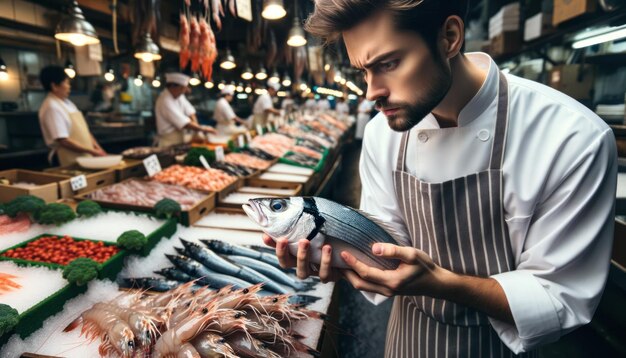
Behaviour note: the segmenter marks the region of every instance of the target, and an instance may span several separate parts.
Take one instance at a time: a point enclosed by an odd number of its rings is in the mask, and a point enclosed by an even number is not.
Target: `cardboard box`
[[[121,164],[115,167],[111,168],[115,170],[116,176],[116,182],[120,182],[125,180],[129,178],[138,177],[142,177],[147,175],[145,168],[141,160],[124,159]]]
[[[492,57],[496,57],[505,55],[515,53],[521,50],[522,41],[521,38],[521,34],[518,30],[514,32],[504,32],[496,36],[491,40],[490,47],[490,54]]]
[[[591,65],[585,65],[582,69],[580,65],[564,65],[553,68],[550,74],[549,83],[550,86],[564,93],[577,100],[590,100],[592,97],[595,79],[595,67]]]
[[[67,180],[67,177],[58,175],[18,169],[10,170],[0,171],[0,178],[6,178],[12,183],[22,182],[38,184],[31,188],[23,188],[10,185],[0,185],[0,203],[5,203],[10,201],[19,196],[26,195],[31,195],[39,197],[48,203],[55,202],[60,198],[59,193],[59,183]]]
[[[547,14],[542,12],[535,15],[527,19],[525,23],[524,30],[524,41],[527,42],[541,37],[555,30],[551,23],[552,15],[551,13]]]
[[[554,7],[552,23],[555,26],[569,20],[585,14],[595,12],[596,10],[596,0],[554,0]]]
[[[67,180],[63,181],[59,183],[60,197],[62,199],[74,197],[76,195],[95,190],[115,183],[116,179],[116,172],[114,169],[98,170],[91,170],[82,168],[77,163],[72,165],[64,167],[49,168],[43,171],[49,173],[56,174],[60,176],[64,176]],[[69,178],[71,178],[82,174],[84,174],[87,180],[87,186],[83,189],[79,190],[75,192],[72,190]]]

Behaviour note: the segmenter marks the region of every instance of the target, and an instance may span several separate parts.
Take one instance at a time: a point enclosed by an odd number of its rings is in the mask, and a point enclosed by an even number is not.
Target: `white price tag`
[[[161,166],[158,158],[156,154],[154,154],[144,159],[143,162],[144,166],[149,177],[151,177],[162,171],[162,167]]]
[[[224,148],[220,146],[217,146],[215,150],[216,156],[216,161],[224,161],[225,159]]]
[[[211,168],[208,162],[204,156],[200,156],[199,158],[201,163],[204,167],[206,169],[211,169]]]
[[[252,136],[249,130],[245,133],[247,142],[249,145],[252,141]]]
[[[71,188],[73,191],[77,191],[83,189],[87,187],[87,180],[85,175],[80,175],[71,178],[70,181]]]
[[[240,134],[238,137],[238,147],[243,148],[245,144],[245,138],[243,134]]]
[[[262,135],[263,133],[262,125],[261,124],[257,124],[256,127],[257,135]]]

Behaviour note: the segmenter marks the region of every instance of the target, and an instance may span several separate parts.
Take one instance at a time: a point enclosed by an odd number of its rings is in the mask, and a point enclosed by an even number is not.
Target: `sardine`
[[[289,290],[273,281],[266,276],[248,267],[238,265],[226,259],[207,248],[185,240],[180,239],[188,256],[202,264],[207,268],[216,272],[235,277],[254,284],[260,283],[264,284],[263,288],[278,294],[282,294],[293,293],[293,290]]]
[[[287,275],[287,274],[273,266],[261,261],[244,256],[230,255],[231,256],[226,256],[226,258],[242,266],[248,267],[254,270],[283,285],[291,287],[297,291],[306,291],[311,289],[316,284],[313,282],[299,281]]]
[[[151,277],[144,277],[142,278],[123,278],[117,281],[120,287],[127,288],[139,288],[146,289],[158,292],[163,292],[168,291],[177,287],[182,283],[172,280],[166,280],[161,278]]]
[[[374,255],[371,250],[372,245],[376,243],[386,243],[396,245],[402,241],[400,234],[384,223],[361,211],[319,197],[293,197],[289,198],[263,198],[251,199],[248,204],[243,204],[243,209],[250,218],[262,227],[263,231],[275,240],[286,238],[289,242],[289,251],[296,256],[298,249],[298,240],[305,239],[310,241],[309,259],[311,263],[319,264],[321,257],[321,247],[328,242],[333,248],[331,266],[339,268],[349,268],[340,256],[342,251],[348,251],[358,259],[368,265],[387,270],[394,270],[399,264],[399,260],[382,258]]]
[[[174,267],[168,267],[170,268],[166,268],[153,272],[164,277],[170,280],[179,281],[177,282],[185,283],[194,280],[194,278]]]
[[[199,279],[198,284],[209,286],[210,288],[219,289],[228,285],[232,285],[236,289],[243,289],[252,286],[253,284],[232,276],[224,275],[208,269],[203,265],[187,257],[180,255],[166,255],[166,257],[179,269],[195,279]]]
[[[237,245],[227,243],[222,241],[216,240],[199,240],[204,244],[211,250],[220,254],[227,255],[234,255],[243,256],[255,259],[269,264],[280,269],[281,267],[277,257],[273,254],[266,253],[257,251],[252,249]]]

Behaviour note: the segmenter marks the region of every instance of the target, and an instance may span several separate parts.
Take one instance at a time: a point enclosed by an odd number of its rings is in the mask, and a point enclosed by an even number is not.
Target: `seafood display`
[[[292,149],[295,144],[295,140],[284,135],[276,133],[269,133],[264,135],[255,137],[250,144],[250,147],[257,149],[259,149],[276,157],[281,157],[285,154]]]
[[[68,236],[61,237],[55,236],[44,236],[33,241],[28,242],[25,246],[7,250],[1,257],[57,264],[66,265],[76,258],[83,257],[90,258],[99,263],[103,263],[119,252],[119,248],[114,245],[107,246],[101,241],[76,240]]]
[[[153,179],[162,183],[182,185],[189,188],[194,189],[210,191],[220,191],[237,180],[237,178],[217,169],[206,169],[188,166],[174,165],[162,171],[154,176]]]
[[[233,176],[242,177],[246,177],[253,174],[257,171],[255,170],[241,165],[229,163],[224,161],[217,161],[212,163],[212,167],[223,171]]]
[[[290,251],[296,256],[299,240],[306,239],[311,242],[311,248],[309,252],[309,258],[312,263],[319,263],[323,244],[329,244],[333,247],[332,266],[340,268],[349,268],[340,257],[341,251],[348,251],[365,264],[382,269],[395,269],[400,261],[387,259],[376,256],[371,252],[371,248],[374,243],[387,243],[396,245],[403,241],[398,233],[386,224],[375,218],[365,213],[323,198],[313,197],[293,197],[289,198],[269,198],[251,199],[248,204],[244,204],[243,208],[247,215],[261,226],[263,231],[273,238],[288,238]]]
[[[7,215],[0,215],[0,236],[15,233],[24,232],[28,230],[31,226],[31,221],[28,214],[19,214],[14,218],[12,218]]]
[[[147,181],[136,179],[131,179],[92,192],[87,196],[89,199],[104,202],[131,205],[152,207],[159,201],[165,198],[171,199],[179,203],[183,210],[188,210],[205,198],[207,194],[196,190],[186,188],[181,186],[163,183],[156,181]]]
[[[189,64],[191,71],[201,73],[206,81],[210,81],[212,77],[213,65],[218,55],[215,35],[211,26],[210,21],[211,14],[216,28],[220,31],[222,26],[220,16],[224,17],[224,10],[220,0],[210,2],[207,0],[202,2],[202,13],[191,14],[190,9],[191,5],[190,1],[185,3],[185,11],[179,15],[179,41],[181,48],[179,59],[179,67],[184,70]]]
[[[18,277],[14,275],[9,274],[0,272],[0,295],[1,295],[5,292],[6,292],[21,288],[22,286],[13,280],[18,278]]]
[[[126,357],[142,356],[161,357],[277,357],[286,357],[298,352],[320,355],[317,351],[298,341],[303,337],[293,325],[297,322],[307,320],[321,320],[327,318],[323,314],[289,303],[289,295],[256,296],[263,289],[261,284],[239,289],[229,286],[214,290],[196,286],[197,281],[190,282],[157,294],[130,291],[109,302],[98,302],[75,318],[63,331],[68,332],[80,328],[81,334],[90,341],[99,340],[99,353],[104,356],[112,355]],[[147,278],[134,281],[143,283],[150,282],[160,285],[159,280]]]
[[[321,157],[319,158],[312,157],[306,154],[301,153],[297,152],[286,154],[283,158],[288,161],[305,167],[311,168],[315,168],[319,164]]]
[[[250,168],[260,170],[264,170],[270,167],[272,163],[271,161],[262,159],[248,154],[242,153],[230,153],[225,156],[225,162]]]

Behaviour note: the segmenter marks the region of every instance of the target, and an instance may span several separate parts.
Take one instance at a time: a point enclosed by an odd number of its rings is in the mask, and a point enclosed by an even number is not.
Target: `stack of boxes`
[[[536,6],[526,8],[527,19],[524,28],[524,41],[527,42],[534,40],[554,31],[554,27],[552,26],[553,14],[553,9],[554,5],[552,0],[542,1],[531,4]]]
[[[515,2],[501,8],[497,14],[490,18],[489,25],[490,52],[492,56],[496,57],[509,54],[514,53],[520,50],[521,46],[520,17],[520,2]]]

